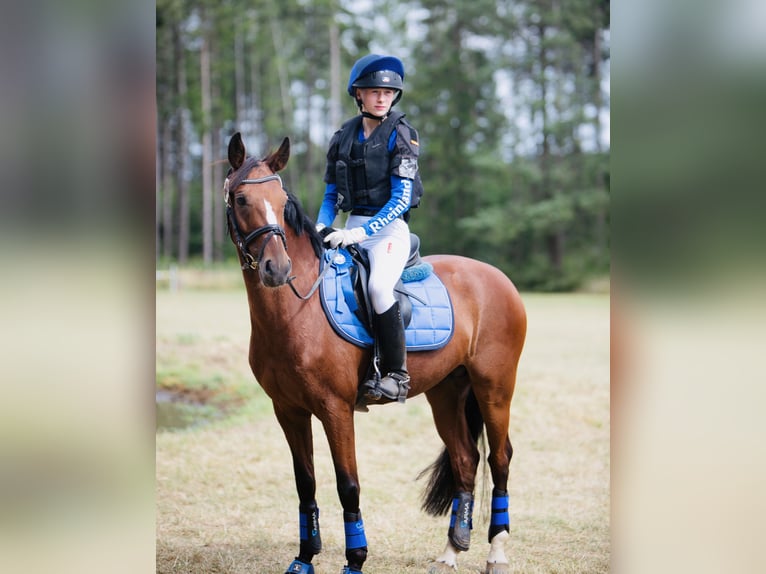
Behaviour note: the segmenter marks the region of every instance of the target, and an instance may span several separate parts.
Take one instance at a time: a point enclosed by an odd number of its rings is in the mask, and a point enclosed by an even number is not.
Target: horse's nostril
[[[291,259],[282,260],[269,258],[262,261],[260,265],[260,272],[261,278],[264,284],[271,287],[277,287],[283,285],[288,279],[292,264]]]

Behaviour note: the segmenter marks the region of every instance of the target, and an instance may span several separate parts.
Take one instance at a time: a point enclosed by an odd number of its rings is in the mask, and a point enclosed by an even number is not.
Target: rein
[[[325,265],[323,269],[309,291],[305,296],[301,295],[300,294],[292,283],[292,281],[297,278],[294,276],[288,278],[287,282],[290,287],[295,295],[300,299],[305,301],[309,299],[315,293],[329,269],[330,267],[329,265]]]
[[[272,237],[277,236],[281,238],[285,251],[288,250],[284,228],[277,224],[268,224],[256,229],[243,238],[234,216],[232,204],[229,200],[229,179],[227,178],[224,184],[224,188],[228,222],[232,229],[236,245],[242,255],[244,262],[241,267],[242,270],[257,270],[263,257],[266,245]],[[325,266],[315,282],[305,296],[300,294],[292,283],[296,276],[288,277],[287,282],[294,294],[301,300],[307,300],[315,293],[330,266]],[[281,178],[278,173],[260,178],[242,180],[239,184],[259,184],[277,180],[284,191]],[[249,244],[263,235],[267,235],[262,244],[257,258],[253,257],[247,249]]]

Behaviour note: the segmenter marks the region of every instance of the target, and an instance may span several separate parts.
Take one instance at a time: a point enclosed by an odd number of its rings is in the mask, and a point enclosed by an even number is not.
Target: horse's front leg
[[[311,563],[313,557],[321,551],[321,539],[319,527],[319,511],[315,498],[316,486],[313,459],[313,438],[311,424],[311,415],[307,411],[280,409],[275,403],[275,413],[284,433],[292,453],[294,473],[299,501],[299,524],[300,540],[299,553],[284,574],[314,574],[314,569]]]
[[[359,504],[360,494],[355,447],[353,403],[339,400],[327,408],[322,421],[328,440],[335,469],[338,494],[343,510],[347,564],[343,569],[341,574],[361,574],[363,565],[367,556],[367,541]]]

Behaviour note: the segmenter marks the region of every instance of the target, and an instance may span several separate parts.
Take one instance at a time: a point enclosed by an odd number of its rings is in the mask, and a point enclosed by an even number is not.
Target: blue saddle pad
[[[405,290],[412,294],[412,318],[405,331],[406,346],[409,351],[435,350],[444,346],[452,338],[454,323],[453,311],[449,294],[440,279],[432,271],[423,279],[405,283]],[[320,285],[320,297],[326,315],[331,325],[338,334],[346,340],[358,346],[367,348],[373,346],[373,338],[361,322],[354,312],[357,306],[354,296],[351,272],[356,265],[349,253],[343,249],[325,251],[322,262],[323,268],[329,266]]]

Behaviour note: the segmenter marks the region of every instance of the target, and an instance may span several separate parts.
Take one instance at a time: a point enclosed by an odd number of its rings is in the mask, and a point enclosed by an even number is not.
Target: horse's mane
[[[322,238],[316,230],[314,221],[307,215],[302,206],[299,199],[289,191],[285,190],[288,196],[288,200],[284,210],[285,223],[299,236],[306,232],[308,236],[317,258],[321,258],[323,250]]]
[[[322,238],[316,230],[314,221],[307,215],[301,204],[299,198],[285,189],[288,199],[284,211],[285,223],[294,231],[297,236],[301,236],[304,232],[307,233],[313,249],[317,258],[321,258],[323,251]],[[252,170],[258,166],[262,161],[255,157],[249,157],[238,170],[229,173],[229,189],[236,189]]]

